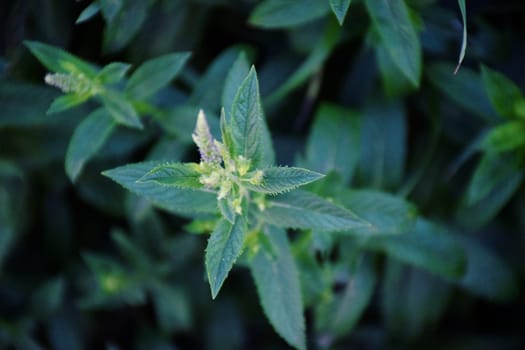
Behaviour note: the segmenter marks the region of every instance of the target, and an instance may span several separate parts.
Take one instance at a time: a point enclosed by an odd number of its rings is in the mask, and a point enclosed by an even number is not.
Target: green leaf
[[[455,69],[452,65],[445,63],[436,63],[427,66],[425,70],[429,77],[430,82],[435,86],[446,96],[457,104],[475,115],[479,116],[488,121],[493,121],[497,119],[494,109],[491,104],[478,74],[467,68],[462,68],[455,76],[451,72]]]
[[[251,262],[250,267],[257,289],[261,305],[266,315],[276,332],[292,346],[298,349],[306,349],[305,338],[305,323],[303,313],[303,308],[297,269],[290,249],[288,240],[284,231],[273,227],[267,227],[263,234],[266,234],[276,248],[277,252],[276,258],[270,255],[263,249],[259,250]]]
[[[334,336],[338,337],[342,337],[349,333],[355,326],[369,304],[373,295],[377,279],[371,259],[365,258],[357,265],[352,273],[349,277],[341,294],[336,296],[328,305],[324,304],[319,304],[316,308],[316,320],[318,320],[316,327],[318,331],[328,332]]]
[[[308,167],[321,173],[327,173],[335,170],[341,177],[344,183],[347,183],[352,177],[356,167],[359,155],[360,139],[358,114],[354,111],[330,104],[322,104],[316,114],[313,126],[310,133],[306,147],[306,163]]]
[[[160,328],[163,332],[170,333],[183,330],[189,330],[192,322],[192,312],[190,308],[191,303],[188,296],[181,287],[173,286],[172,285],[156,284],[151,291],[155,309],[156,316]]]
[[[131,65],[129,64],[118,62],[113,62],[103,67],[99,73],[97,74],[96,79],[102,82],[102,83],[109,84],[118,82],[122,80],[131,67]]]
[[[283,28],[292,28],[314,20],[323,16],[331,10],[326,0],[265,0],[258,4],[250,15],[249,22],[253,25],[264,28],[272,29]]]
[[[447,278],[455,278],[462,277],[466,270],[467,262],[465,254],[461,244],[456,237],[442,228],[423,219],[418,219],[414,228],[405,234],[399,235],[368,236],[367,240],[363,240],[365,246],[371,249],[383,251],[390,256],[400,261],[422,268],[431,272]]]
[[[455,75],[458,71],[465,56],[467,44],[467,20],[466,9],[465,0],[458,0],[458,2],[460,10],[462,17],[463,27],[462,42],[459,56],[458,61],[458,63],[454,71]]]
[[[222,105],[224,109],[226,119],[230,120],[232,113],[232,107],[235,96],[239,87],[242,83],[248,74],[250,70],[250,65],[247,59],[245,52],[241,52],[238,57],[229,71],[225,81],[222,96]]]
[[[96,67],[61,49],[49,45],[34,41],[25,41],[25,45],[29,48],[33,55],[37,57],[42,64],[51,71],[59,73],[72,73],[79,74],[81,73],[85,75],[89,78],[94,78],[97,72]]]
[[[66,173],[74,183],[82,171],[85,165],[101,148],[112,133],[116,125],[113,119],[105,109],[100,108],[89,114],[77,127],[69,143],[66,155],[65,164]]]
[[[118,93],[110,91],[108,91],[100,96],[104,106],[118,124],[124,125],[132,128],[141,129],[144,127],[141,121],[139,116],[133,106],[126,100],[124,96]]]
[[[273,160],[273,148],[265,122],[259,94],[259,85],[255,68],[252,67],[248,75],[238,89],[232,107],[232,116],[230,121],[233,152],[233,156],[241,156],[250,160],[253,168],[260,168],[270,165]]]
[[[133,1],[111,0],[101,0],[100,2],[104,16],[107,19],[103,38],[103,48],[104,52],[109,53],[115,52],[124,48],[137,33],[142,26],[147,16],[148,7],[153,3],[149,1]]]
[[[100,6],[98,2],[93,2],[85,8],[80,14],[76,21],[75,20],[75,24],[79,24],[87,21],[93,17],[100,12]]]
[[[47,115],[58,113],[70,109],[79,105],[83,103],[88,100],[90,96],[88,94],[84,94],[80,95],[75,93],[68,93],[70,94],[63,95],[56,98],[52,103],[46,113]]]
[[[365,3],[372,20],[374,30],[376,30],[391,58],[396,64],[406,77],[415,87],[419,86],[421,74],[421,45],[415,28],[411,21],[408,9],[404,0],[393,1],[375,0],[366,0]]]
[[[209,238],[206,250],[206,255],[205,259],[207,274],[211,290],[212,298],[215,299],[229,272],[242,251],[247,229],[245,217],[237,216],[234,224],[232,224],[226,220],[220,220]]]
[[[8,256],[11,247],[15,239],[15,229],[13,219],[11,212],[11,202],[9,197],[9,193],[5,191],[3,187],[0,187],[0,275],[2,271],[2,267],[4,259]]]
[[[317,180],[323,177],[325,175],[305,169],[293,167],[271,167],[263,170],[262,182],[259,184],[253,184],[249,182],[244,183],[246,187],[254,191],[262,193],[275,194],[286,192]]]
[[[381,78],[383,89],[386,95],[391,98],[400,97],[404,96],[414,91],[416,87],[403,73],[391,58],[385,46],[383,45],[377,45],[375,50],[379,69],[381,73]]]
[[[466,253],[468,261],[467,270],[465,274],[458,283],[472,293],[495,301],[507,302],[519,296],[520,294],[517,278],[506,262],[488,248],[475,239],[465,236],[460,238]]]
[[[417,210],[415,206],[407,202],[402,198],[383,192],[371,190],[342,190],[336,198],[347,208],[353,211],[357,215],[370,223],[371,227],[357,228],[347,232],[350,234],[401,234],[406,233],[412,230],[417,218]]]
[[[516,121],[510,121],[492,128],[484,138],[481,147],[488,152],[503,152],[510,151],[525,145],[525,122],[521,120]]]
[[[223,198],[219,200],[218,201],[218,206],[222,216],[232,224],[236,223],[235,222],[235,217],[236,215],[233,206],[232,202],[227,198]]]
[[[126,88],[126,93],[136,99],[143,99],[148,97],[167,85],[177,76],[191,55],[188,51],[181,53],[173,53],[158,57],[147,61],[137,68],[129,79]]]
[[[351,3],[351,0],[330,0],[330,4],[332,11],[335,15],[340,25],[343,25],[344,20],[346,16],[348,9]]]
[[[175,187],[183,189],[199,189],[203,187],[199,180],[201,173],[197,172],[198,164],[192,163],[165,163],[154,168],[138,180],[138,182],[153,182],[162,186]]]
[[[47,317],[60,308],[65,292],[65,281],[61,277],[57,277],[45,282],[44,284],[38,287],[31,297],[29,302],[31,311],[38,317]]]
[[[399,185],[403,177],[406,153],[406,136],[407,132],[406,119],[406,113],[403,104],[399,101],[388,101],[380,99],[378,100],[373,100],[365,106],[361,122],[362,129],[361,133],[361,137],[359,173],[366,184],[377,188],[393,188]]]
[[[468,187],[467,192],[466,205],[472,205],[480,201],[486,197],[492,192],[506,192],[507,189],[517,189],[517,186],[521,181],[523,177],[523,172],[520,166],[522,162],[512,155],[498,154],[492,154],[488,153],[483,156],[476,169]],[[514,193],[508,192],[507,200]]]
[[[157,206],[164,209],[177,214],[202,213],[218,213],[216,194],[213,192],[205,190],[192,190],[161,186],[151,182],[137,182],[137,180],[162,163],[158,162],[146,162],[127,165],[103,172],[103,174],[132,192],[136,194],[144,197]]]
[[[488,96],[494,108],[499,115],[508,118],[516,118],[515,104],[523,98],[522,92],[514,82],[502,74],[482,65],[481,70],[481,75],[484,86]]]
[[[324,199],[308,192],[298,190],[289,193],[277,196],[267,200],[267,204],[265,209],[257,213],[263,221],[276,226],[286,228],[315,229],[327,231],[341,231],[348,230],[359,227],[365,227],[371,225],[350,211],[335,205]]]

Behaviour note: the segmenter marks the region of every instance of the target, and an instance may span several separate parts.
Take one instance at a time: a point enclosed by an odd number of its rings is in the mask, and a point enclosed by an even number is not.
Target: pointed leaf
[[[458,0],[458,2],[462,18],[463,25],[462,42],[459,56],[457,65],[455,69],[454,73],[455,75],[458,71],[462,63],[465,56],[467,44],[467,20],[466,9],[465,0]]]
[[[96,78],[103,83],[114,83],[118,82],[123,79],[125,75],[132,66],[129,64],[118,62],[113,62],[103,67],[99,73],[97,74]]]
[[[253,66],[248,75],[238,89],[232,107],[232,117],[230,122],[234,156],[241,156],[250,160],[253,168],[259,168],[270,165],[269,162],[273,160],[273,148],[270,141],[268,131],[264,119],[259,93],[259,86],[256,72]]]
[[[73,183],[81,173],[86,163],[99,151],[111,134],[116,126],[113,119],[105,109],[100,108],[89,114],[77,127],[69,143],[66,155],[65,164],[66,172]]]
[[[487,67],[482,65],[481,70],[481,75],[484,86],[492,105],[499,115],[508,118],[512,118],[516,117],[515,108],[515,104],[524,98],[521,91],[515,83],[504,75]]]
[[[29,49],[39,60],[43,65],[51,71],[59,73],[80,73],[85,74],[88,78],[92,78],[96,75],[97,70],[94,66],[67,52],[59,48],[49,45],[34,41],[26,41],[25,44]]]
[[[75,93],[68,93],[70,94],[63,95],[58,97],[54,100],[49,108],[46,113],[47,115],[58,113],[70,109],[79,105],[83,103],[88,100],[90,96],[87,94],[80,95]]]
[[[205,190],[192,190],[161,186],[152,182],[137,182],[137,180],[162,163],[158,162],[146,162],[127,165],[106,171],[103,174],[132,192],[147,199],[157,206],[164,209],[178,214],[201,213],[218,213],[216,201],[216,195],[214,192]]]
[[[305,338],[305,323],[298,274],[294,259],[291,253],[288,240],[284,231],[273,227],[268,227],[265,231],[273,246],[277,248],[276,257],[269,254],[263,249],[259,250],[251,262],[250,267],[252,273],[263,310],[276,332],[292,346],[299,350],[306,349]]]
[[[285,228],[316,229],[328,231],[341,231],[370,226],[370,224],[349,211],[313,194],[303,191],[298,190],[285,194],[276,196],[267,201],[266,208],[258,213],[262,220],[270,224]]]
[[[99,3],[95,2],[94,2],[89,5],[81,12],[79,16],[75,22],[75,24],[79,24],[87,21],[93,17],[100,12],[100,7]]]
[[[351,0],[330,0],[330,5],[333,12],[337,18],[338,21],[340,25],[343,25],[344,20],[351,2]]]
[[[379,35],[382,43],[386,48],[391,58],[414,86],[419,86],[421,71],[421,44],[415,28],[411,21],[408,9],[404,0],[389,1],[381,0],[366,0],[365,3],[372,19],[373,27]]]
[[[125,97],[117,93],[108,91],[108,92],[100,96],[102,100],[104,106],[118,124],[124,125],[133,128],[140,129],[144,128],[139,116],[132,105],[125,99]]]
[[[132,74],[128,81],[126,88],[126,93],[137,99],[143,99],[153,94],[171,82],[179,73],[190,56],[190,52],[184,52],[182,53],[173,53],[158,57],[145,62]]]
[[[325,175],[305,169],[292,167],[271,167],[263,170],[262,180],[260,184],[245,183],[246,187],[254,191],[262,193],[275,194],[286,192],[317,180],[323,177]]]
[[[488,152],[503,152],[510,151],[525,145],[525,123],[521,120],[516,121],[510,121],[492,128],[485,137],[481,146],[481,147]]]
[[[228,198],[223,198],[219,200],[218,201],[218,206],[222,216],[232,224],[234,224],[235,220],[235,215],[236,217],[235,211],[231,202]]]
[[[185,189],[199,189],[203,187],[199,180],[201,175],[197,170],[199,164],[191,163],[166,163],[158,166],[154,168],[138,180],[138,182],[153,182],[163,186],[174,187]]]
[[[215,299],[227,276],[239,255],[241,254],[246,234],[246,220],[241,216],[237,216],[234,225],[226,220],[220,220],[208,241],[206,252],[206,269],[211,290],[212,298]]]
[[[323,16],[331,10],[326,0],[296,0],[292,1],[286,0],[265,0],[258,4],[253,11],[249,19],[250,23],[259,27],[272,29],[279,28],[288,28],[295,27],[314,20]]]
[[[241,52],[233,65],[229,71],[225,81],[222,96],[222,105],[224,109],[226,119],[230,120],[232,111],[232,107],[235,96],[239,87],[242,83],[248,74],[250,70],[250,65],[247,59],[245,52]]]

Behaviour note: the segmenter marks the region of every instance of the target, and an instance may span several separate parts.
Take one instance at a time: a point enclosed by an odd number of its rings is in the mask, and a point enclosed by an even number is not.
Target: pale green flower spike
[[[65,93],[75,93],[81,95],[87,94],[91,95],[96,93],[97,90],[93,83],[82,74],[75,74],[53,73],[47,73],[44,79],[47,84],[55,87],[59,89]]]
[[[218,148],[216,142],[211,133],[203,110],[200,110],[198,115],[197,122],[194,133],[192,134],[192,138],[198,147],[201,156],[201,160],[206,163],[219,164],[222,160],[222,158]]]

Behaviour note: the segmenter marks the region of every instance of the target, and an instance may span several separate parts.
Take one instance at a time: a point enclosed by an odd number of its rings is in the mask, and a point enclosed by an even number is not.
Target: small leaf
[[[147,199],[157,206],[164,209],[177,214],[204,213],[218,213],[216,197],[216,193],[205,190],[192,190],[161,186],[152,182],[137,182],[137,180],[156,167],[163,163],[158,162],[147,162],[141,163],[131,164],[106,171],[102,173],[132,192]]]
[[[118,124],[124,125],[132,128],[141,129],[144,127],[141,121],[139,116],[132,105],[125,99],[125,97],[115,92],[108,91],[101,96],[101,98],[104,106]]]
[[[128,81],[126,88],[126,93],[137,99],[143,99],[153,94],[165,86],[177,76],[191,55],[187,52],[181,53],[174,53],[158,57],[145,62],[132,74]]]
[[[227,198],[223,198],[219,200],[218,201],[218,206],[222,216],[232,224],[234,224],[235,220],[235,215],[236,217],[235,210],[231,201]]]
[[[484,138],[481,147],[488,152],[503,152],[510,151],[525,145],[525,122],[521,120],[516,121],[511,121],[492,128]]]
[[[241,254],[246,234],[246,220],[241,216],[237,216],[234,225],[225,220],[220,220],[208,241],[206,252],[206,269],[211,290],[212,298],[215,299],[227,276],[239,255]]]
[[[197,170],[199,164],[191,163],[166,163],[168,164],[163,164],[156,167],[137,180],[139,182],[153,182],[163,186],[174,187],[185,189],[197,189],[202,188],[202,184],[198,181],[201,175]]]
[[[89,99],[89,94],[84,94],[80,95],[75,93],[68,93],[70,94],[63,95],[58,97],[54,100],[49,108],[46,113],[47,115],[58,113],[70,109],[79,105],[83,103]]]
[[[325,175],[305,169],[292,167],[271,167],[263,170],[262,180],[260,184],[253,184],[248,182],[244,183],[246,187],[254,191],[262,193],[275,194],[286,192],[317,180],[323,177]]]
[[[99,73],[97,74],[96,79],[102,82],[102,83],[109,84],[118,82],[123,79],[125,75],[132,66],[129,64],[118,62],[113,62],[103,67]]]
[[[467,20],[466,9],[465,0],[458,0],[458,2],[462,18],[463,26],[462,42],[459,56],[458,61],[458,63],[454,71],[454,74],[458,74],[457,73],[465,56],[467,44]]]
[[[346,16],[348,9],[351,3],[351,0],[330,0],[330,5],[333,12],[337,18],[338,21],[340,25],[343,25],[344,20]]]
[[[63,50],[49,45],[34,41],[26,41],[25,44],[29,49],[39,60],[43,65],[51,71],[59,73],[74,73],[78,74],[81,73],[85,75],[89,78],[94,78],[98,70],[94,66]]]
[[[228,121],[231,117],[232,109],[232,105],[236,94],[239,87],[242,83],[248,74],[250,69],[250,66],[246,56],[245,52],[241,52],[238,57],[229,71],[225,81],[222,96],[222,105],[224,109],[226,118]]]
[[[250,15],[249,22],[254,25],[259,27],[271,29],[284,28],[292,28],[314,20],[323,16],[331,10],[326,0],[296,0],[292,1],[286,0],[265,0],[258,4]]]
[[[246,159],[250,160],[253,168],[260,168],[270,165],[273,160],[273,147],[270,140],[269,135],[264,119],[259,93],[259,86],[256,72],[253,66],[248,75],[238,89],[232,107],[232,117],[229,123],[231,127],[231,134],[233,146],[234,156],[242,156]]]
[[[366,0],[365,3],[372,20],[373,25],[381,39],[382,45],[384,45],[390,56],[409,81],[415,86],[419,86],[421,74],[421,44],[415,28],[411,21],[408,9],[404,0],[391,1],[379,0]]]
[[[508,118],[516,118],[515,107],[515,103],[523,99],[521,91],[514,82],[502,74],[491,69],[485,66],[481,66],[481,75],[484,86],[488,96],[494,108],[499,115]]]
[[[77,127],[69,143],[66,155],[65,164],[66,172],[73,183],[81,173],[86,163],[99,151],[113,131],[116,125],[113,119],[105,109],[100,108],[89,114]]]
[[[100,6],[98,2],[93,2],[85,8],[81,13],[75,22],[75,24],[79,24],[87,21],[93,17],[100,12]]]
[[[305,323],[298,274],[294,259],[291,253],[288,240],[284,231],[273,227],[267,227],[264,234],[266,234],[277,251],[277,256],[273,257],[263,249],[259,250],[251,262],[250,267],[252,273],[263,310],[276,332],[293,347],[301,350],[306,349],[305,338]]]
[[[257,213],[264,221],[270,224],[286,228],[315,229],[327,231],[341,231],[370,226],[370,224],[360,218],[350,211],[335,205],[324,199],[308,192],[298,190],[285,194],[276,196],[267,201],[267,205],[265,209]]]

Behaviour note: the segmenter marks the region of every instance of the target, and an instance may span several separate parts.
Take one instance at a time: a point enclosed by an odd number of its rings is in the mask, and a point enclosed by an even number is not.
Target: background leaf
[[[340,25],[343,25],[344,20],[349,7],[351,2],[351,0],[330,0],[330,5],[333,12],[337,18],[338,21]]]
[[[301,0],[294,1],[282,0],[265,0],[257,5],[250,16],[249,22],[254,25],[264,28],[287,28],[297,26],[316,19],[325,15],[331,10],[326,0],[315,0],[311,1]]]

